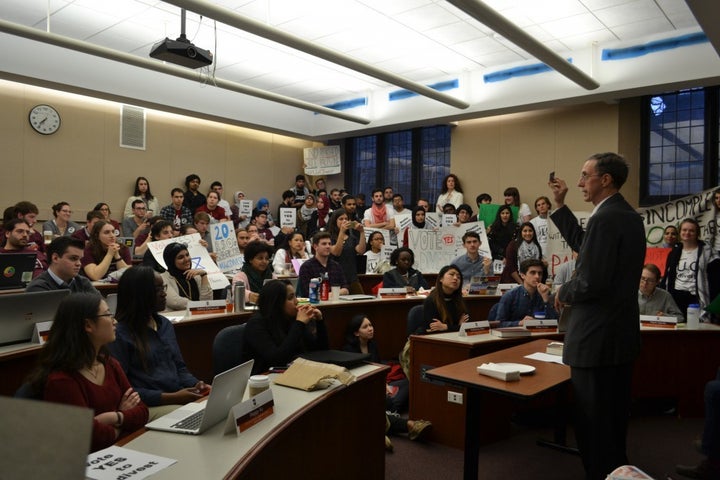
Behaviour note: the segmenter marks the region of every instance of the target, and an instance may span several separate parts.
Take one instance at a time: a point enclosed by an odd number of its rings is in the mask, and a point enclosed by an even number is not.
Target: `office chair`
[[[425,333],[424,317],[423,312],[423,305],[416,305],[411,308],[408,313],[407,320],[407,325],[406,332],[408,336],[415,334],[421,334]]]
[[[245,324],[240,324],[227,327],[218,332],[214,339],[212,349],[212,359],[214,376],[242,363],[242,350]]]

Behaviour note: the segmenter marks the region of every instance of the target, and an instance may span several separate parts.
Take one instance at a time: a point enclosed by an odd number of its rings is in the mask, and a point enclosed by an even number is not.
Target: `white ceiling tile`
[[[565,37],[581,34],[585,32],[599,30],[604,28],[602,24],[590,13],[579,14],[574,16],[548,22],[541,24],[542,28],[556,38],[561,39]]]
[[[456,15],[445,9],[437,5],[432,4],[424,6],[404,12],[395,16],[397,21],[409,27],[419,31],[429,30],[444,25],[455,23],[458,19]]]
[[[611,28],[625,24],[630,21],[633,22],[656,19],[665,18],[662,12],[656,6],[652,0],[637,0],[615,6],[596,10],[595,15],[604,25]]]
[[[625,41],[665,32],[671,31],[672,27],[665,17],[660,18],[656,18],[615,26],[612,30],[619,39]]]
[[[463,22],[456,22],[450,24],[444,25],[431,29],[425,31],[424,34],[428,37],[444,45],[451,45],[463,42],[484,36],[484,35],[479,29],[472,25],[469,25]]]

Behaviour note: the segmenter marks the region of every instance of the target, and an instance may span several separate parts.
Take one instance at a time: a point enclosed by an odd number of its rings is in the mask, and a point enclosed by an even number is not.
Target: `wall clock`
[[[60,128],[61,120],[59,113],[56,109],[48,105],[44,105],[40,104],[32,108],[29,113],[29,122],[33,129],[39,133],[45,135],[49,135],[55,133]]]

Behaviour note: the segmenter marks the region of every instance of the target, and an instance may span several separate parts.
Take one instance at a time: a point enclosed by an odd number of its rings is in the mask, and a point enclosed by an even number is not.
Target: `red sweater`
[[[129,381],[118,363],[114,358],[110,358],[106,364],[105,372],[105,380],[103,386],[92,383],[78,372],[69,373],[61,371],[53,371],[48,377],[44,393],[44,399],[53,402],[80,406],[90,408],[94,410],[95,415],[106,412],[119,410],[119,405],[123,395],[130,386]],[[126,435],[145,425],[148,419],[148,409],[143,402],[128,410],[123,410],[124,420],[121,430],[120,437]],[[110,425],[104,425],[94,419],[91,448],[93,452],[113,445],[116,441],[114,427]]]

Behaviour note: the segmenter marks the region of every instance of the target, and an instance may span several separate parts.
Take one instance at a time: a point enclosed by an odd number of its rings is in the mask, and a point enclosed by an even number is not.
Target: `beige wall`
[[[169,203],[170,189],[176,186],[182,187],[186,174],[197,173],[202,179],[201,190],[206,191],[213,179],[221,181],[225,188],[225,197],[229,200],[235,190],[243,190],[252,200],[267,195],[274,209],[279,202],[281,192],[293,185],[295,175],[302,171],[303,148],[313,146],[313,142],[213,122],[148,110],[146,120],[146,151],[119,147],[120,116],[118,104],[0,80],[0,150],[3,161],[3,187],[0,191],[0,205],[3,209],[21,200],[30,200],[39,206],[41,219],[50,218],[50,206],[59,201],[67,201],[73,206],[73,220],[84,221],[86,212],[101,200],[110,204],[114,218],[119,218],[128,196],[132,194],[136,176],[146,176],[150,181],[152,190],[162,206]],[[30,108],[39,103],[49,103],[59,111],[62,121],[60,131],[48,137],[32,131],[27,119]]]
[[[251,198],[268,197],[274,210],[282,192],[293,184],[295,174],[302,171],[302,149],[314,145],[309,141],[149,110],[147,114],[147,151],[119,148],[119,104],[0,80],[0,147],[3,159],[3,187],[0,191],[2,209],[22,199],[37,203],[42,219],[50,217],[50,205],[61,200],[68,201],[74,209],[74,220],[82,221],[86,212],[101,200],[110,204],[114,218],[118,218],[137,176],[147,176],[161,205],[169,204],[169,189],[181,185],[187,173],[197,173],[204,180],[201,189],[206,190],[212,180],[219,180],[224,184],[226,199],[240,188]],[[489,192],[498,203],[506,186],[519,187],[522,200],[532,207],[535,197],[549,194],[546,184],[548,173],[553,170],[570,184],[569,205],[578,210],[586,208],[575,185],[582,163],[589,154],[604,151],[619,151],[631,162],[631,176],[622,192],[636,207],[638,197],[639,113],[636,99],[616,104],[599,103],[463,121],[452,131],[451,170],[461,178],[467,200],[472,201],[478,193]],[[30,127],[26,118],[30,108],[40,102],[56,106],[62,117],[62,126],[56,134],[49,136],[38,135]],[[334,187],[343,175],[328,177],[328,187]]]
[[[451,170],[461,179],[466,199],[473,202],[478,193],[488,192],[493,198],[494,203],[502,203],[504,188],[515,185],[521,193],[521,200],[529,205],[534,214],[534,199],[541,195],[549,195],[547,181],[549,172],[555,171],[557,176],[567,180],[570,190],[567,199],[568,206],[578,210],[587,209],[576,185],[582,164],[590,154],[614,150],[624,155],[631,164],[631,175],[623,192],[631,203],[637,206],[638,150],[637,143],[639,119],[620,121],[621,112],[631,114],[636,107],[613,104],[596,103],[586,105],[507,115],[459,122],[452,135]],[[624,128],[621,135],[621,122]]]

